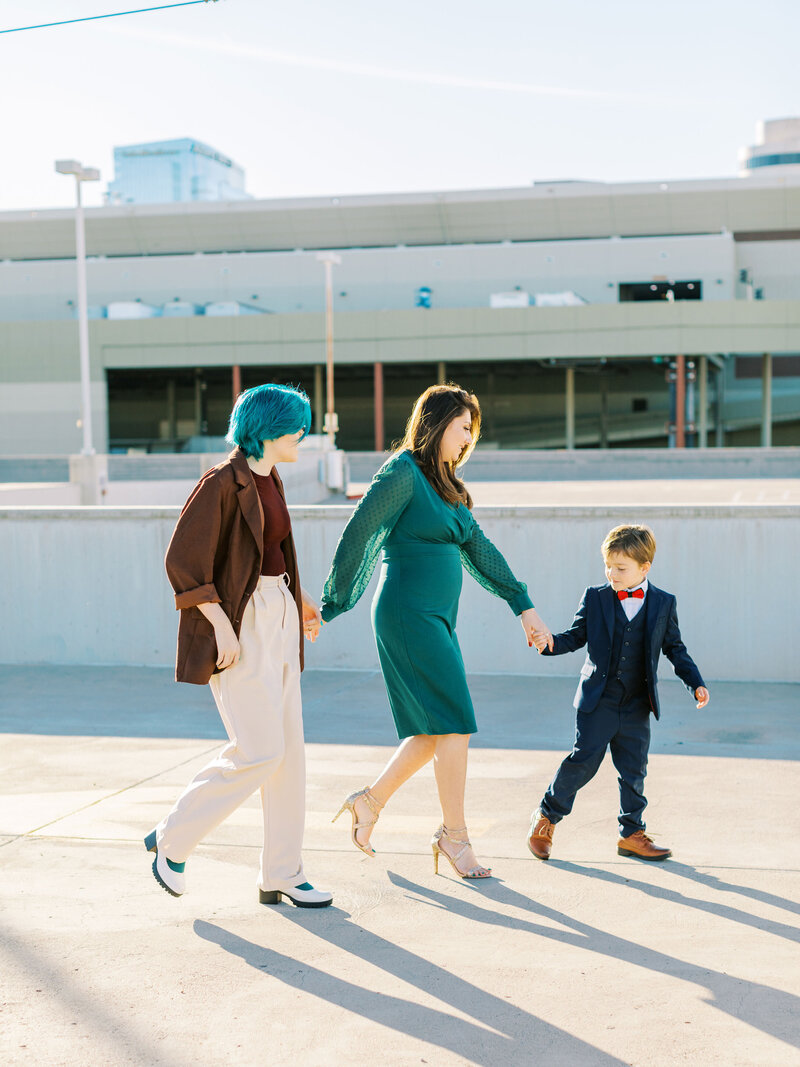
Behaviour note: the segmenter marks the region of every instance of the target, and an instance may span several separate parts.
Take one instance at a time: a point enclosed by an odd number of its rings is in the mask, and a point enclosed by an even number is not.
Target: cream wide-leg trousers
[[[287,882],[294,885],[304,882],[301,854],[305,815],[305,760],[300,683],[298,612],[284,576],[262,576],[244,612],[240,636],[240,659],[236,665],[212,676],[209,684],[230,742],[192,781],[157,829],[158,848],[174,862],[184,862],[198,843],[259,788],[263,808],[264,838],[258,887],[267,891]]]

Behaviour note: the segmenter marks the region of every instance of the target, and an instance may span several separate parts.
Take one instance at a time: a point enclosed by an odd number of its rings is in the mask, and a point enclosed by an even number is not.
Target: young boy
[[[571,811],[578,790],[596,775],[608,747],[619,776],[620,802],[618,854],[658,861],[672,855],[670,849],[657,847],[646,833],[642,816],[647,803],[643,791],[650,737],[650,712],[658,719],[657,666],[661,651],[671,660],[675,672],[703,708],[711,699],[701,676],[680,638],[675,597],[653,586],[647,578],[657,547],[652,531],[645,525],[622,525],[610,530],[601,547],[608,584],[587,588],[569,630],[552,637],[553,647],[549,652],[547,632],[536,633],[533,641],[541,655],[559,655],[589,645],[573,705],[577,710],[576,737],[572,752],[563,761],[532,819],[527,845],[535,858],[549,860],[555,825]]]

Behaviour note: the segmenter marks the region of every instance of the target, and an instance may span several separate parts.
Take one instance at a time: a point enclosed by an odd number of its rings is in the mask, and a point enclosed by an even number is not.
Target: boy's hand
[[[710,697],[709,691],[704,687],[698,687],[695,692],[695,698],[698,702],[696,707],[700,709],[704,707],[709,703]]]
[[[529,647],[531,647],[536,643],[535,635],[542,634],[546,637],[545,644],[549,646],[551,653],[553,649],[553,640],[552,635],[541,618],[539,616],[535,609],[531,608],[523,611],[520,616],[520,622],[525,632]]]
[[[538,652],[540,653],[551,644],[552,638],[547,631],[534,631],[532,635],[532,644],[536,647]]]

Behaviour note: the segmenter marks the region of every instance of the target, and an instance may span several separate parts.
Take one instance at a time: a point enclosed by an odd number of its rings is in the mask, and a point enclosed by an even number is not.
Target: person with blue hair
[[[303,635],[315,642],[321,623],[319,607],[301,587],[290,518],[276,464],[297,461],[299,443],[309,432],[311,417],[308,397],[299,389],[268,383],[242,392],[232,410],[227,440],[235,447],[226,460],[205,473],[185,504],[167,550],[165,564],[179,614],[176,681],[209,685],[230,742],[193,779],[167,815],[145,839],[145,847],[156,854],[151,868],[157,881],[173,897],[185,893],[185,862],[199,842],[258,789],[261,794],[264,828],[258,885],[260,903],[277,905],[283,897],[299,907],[316,908],[331,905],[332,894],[316,889],[305,880],[301,851],[305,817],[305,759],[300,682],[303,665]]]

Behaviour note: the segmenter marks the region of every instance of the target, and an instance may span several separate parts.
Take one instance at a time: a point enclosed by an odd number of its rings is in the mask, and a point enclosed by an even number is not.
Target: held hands
[[[709,703],[710,697],[709,691],[704,687],[698,687],[695,691],[694,696],[698,702],[696,706],[699,710],[704,707]]]
[[[540,654],[546,646],[552,653],[553,649],[553,635],[541,619],[534,608],[524,610],[520,616],[521,624],[525,632],[529,647],[535,646]]]
[[[315,601],[303,590],[302,594],[303,604],[303,629],[305,637],[313,643],[315,642],[320,632],[322,621],[319,608]]]

